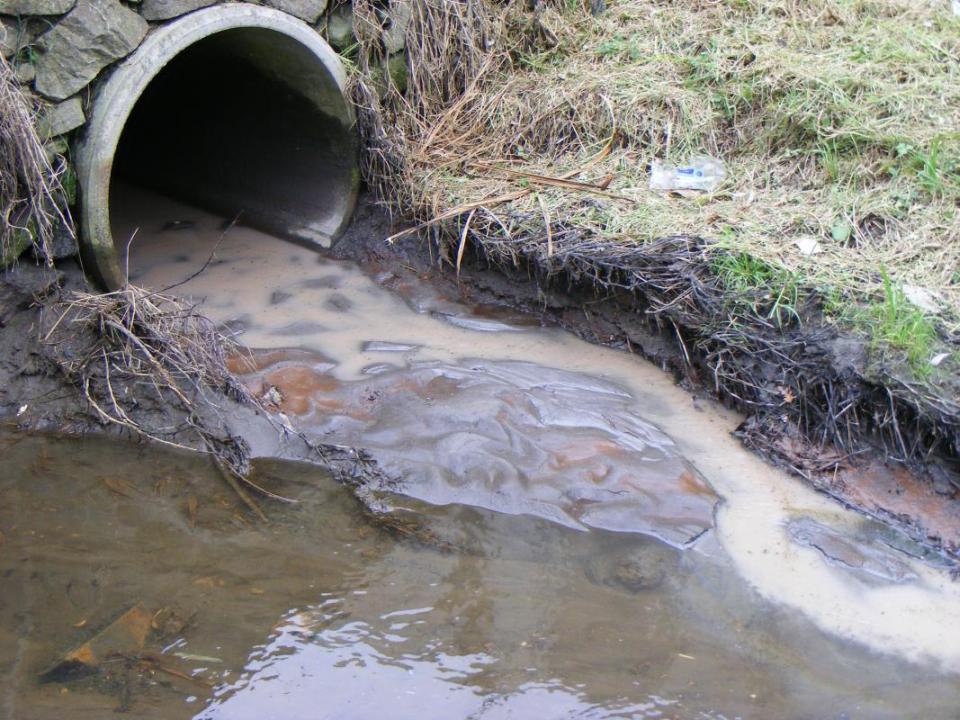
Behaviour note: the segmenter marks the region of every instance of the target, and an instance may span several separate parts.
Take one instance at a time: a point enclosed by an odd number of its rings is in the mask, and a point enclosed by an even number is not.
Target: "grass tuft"
[[[929,378],[934,368],[930,363],[937,338],[936,328],[930,317],[908,300],[902,287],[892,280],[884,268],[881,272],[884,290],[883,301],[868,307],[865,325],[871,334],[875,345],[881,351],[890,348],[904,352],[908,363],[916,376],[922,379]]]
[[[781,267],[777,267],[745,253],[735,253],[721,252],[716,255],[710,265],[728,294],[729,302],[734,305],[746,305],[753,314],[764,320],[773,321],[781,328],[792,322],[801,323],[801,318],[797,308],[801,297],[801,291],[797,274]]]
[[[72,223],[67,211],[61,180],[65,172],[66,164],[58,161],[55,168],[47,155],[42,140],[38,135],[35,122],[35,110],[29,97],[19,86],[15,79],[13,70],[7,60],[0,56],[0,258],[3,266],[14,261],[31,243],[47,261],[52,264],[51,246],[55,226],[59,224],[69,233],[73,232]]]

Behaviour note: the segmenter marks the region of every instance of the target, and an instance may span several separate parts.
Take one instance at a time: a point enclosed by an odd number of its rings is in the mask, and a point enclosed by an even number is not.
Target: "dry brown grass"
[[[138,437],[189,450],[180,438],[191,435],[199,440],[242,501],[265,522],[266,516],[244,487],[275,497],[250,481],[249,449],[244,441],[229,432],[222,421],[219,400],[224,397],[256,406],[258,402],[227,368],[226,356],[243,351],[219,331],[215,324],[182,299],[128,285],[116,291],[100,294],[75,291],[52,308],[53,321],[43,340],[51,350],[50,357],[70,382],[77,385],[99,421],[125,428]]]
[[[705,253],[746,254],[842,305],[884,303],[884,268],[897,285],[927,289],[939,306],[929,317],[949,332],[960,332],[960,25],[947,3],[894,0],[739,0],[735,2],[614,0],[600,18],[591,17],[579,3],[553,3],[532,14],[519,4],[417,0],[418,17],[410,27],[412,83],[404,95],[357,81],[373,148],[366,171],[399,209],[421,219],[446,218],[443,231],[453,245],[492,233],[501,241],[552,243],[560,253],[565,236],[630,247],[670,235],[687,234],[711,239]],[[648,190],[648,165],[653,159],[682,160],[702,151],[724,159],[729,179],[712,195],[682,196]],[[544,184],[536,176],[570,177],[605,189]],[[611,153],[580,171],[616,135]],[[798,245],[813,239],[820,251],[807,256]],[[470,233],[463,232],[467,213],[473,213]],[[741,284],[758,280],[747,276],[732,279]]]
[[[484,96],[481,92],[490,73],[503,67],[505,56],[497,46],[502,36],[501,22],[484,2],[450,2],[446,0],[417,0],[406,34],[409,70],[406,91],[401,93],[381,67],[384,56],[380,42],[382,24],[374,0],[357,0],[353,6],[358,43],[366,50],[359,54],[357,70],[353,76],[352,94],[360,114],[360,126],[365,136],[364,172],[367,178],[394,207],[402,212],[421,207],[425,198],[420,188],[407,182],[413,169],[443,166],[447,161],[447,150],[455,140],[462,147],[483,143],[486,128],[459,124],[460,116],[471,102]]]
[[[48,158],[35,124],[35,109],[15,81],[12,68],[4,58],[0,57],[0,257],[12,260],[18,251],[33,243],[48,263],[52,264],[50,249],[56,224],[61,224],[68,233],[73,233],[72,226],[66,207],[61,180],[65,166],[61,164],[55,169]]]

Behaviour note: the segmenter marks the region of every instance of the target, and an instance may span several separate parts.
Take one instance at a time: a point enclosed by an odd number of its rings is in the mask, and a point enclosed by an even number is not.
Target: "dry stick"
[[[109,320],[105,323],[126,336],[131,343],[137,346],[167,385],[182,402],[188,407],[191,405],[190,401],[176,385],[173,379],[163,365],[134,333],[122,325],[113,320]]]
[[[532,188],[526,188],[521,190],[497,196],[486,198],[476,202],[466,204],[456,207],[415,226],[389,236],[385,241],[390,244],[403,237],[417,233],[442,221],[456,217],[466,212],[483,207],[492,207],[526,197],[532,192]],[[579,168],[561,176],[560,180],[567,180],[583,172],[589,167],[610,154],[617,133],[613,133],[603,149]]]
[[[90,382],[87,378],[83,384],[85,398],[105,421],[112,422],[127,428],[139,435],[145,436],[156,442],[175,448],[192,452],[194,449],[184,444],[166,440],[154,434],[147,432],[127,416],[117,405],[117,401],[112,390],[112,386],[108,379],[108,389],[111,399],[119,414],[115,415],[109,413],[101,407],[93,398],[90,388]]]
[[[286,497],[270,491],[255,483],[245,474],[233,469],[233,473],[237,479],[261,494],[272,499],[289,504],[299,504],[298,500]]]
[[[259,506],[250,496],[238,482],[237,475],[227,464],[224,460],[219,457],[215,449],[208,443],[208,448],[216,466],[225,480],[231,487],[246,506],[258,516],[260,520],[266,524],[270,522]]]
[[[129,284],[129,269],[130,249],[133,242],[138,233],[140,228],[135,228],[127,242],[125,248],[125,257],[124,284],[125,286]]]
[[[221,471],[227,473],[227,477],[243,483],[263,495],[272,499],[290,504],[299,504],[299,501],[278,494],[267,490],[249,479],[246,474],[234,468],[232,464],[222,458],[216,450],[209,438],[206,434],[201,434],[210,453],[218,464]],[[224,464],[221,468],[219,463]],[[243,502],[248,502],[245,498]],[[266,520],[265,515],[262,519]]]
[[[537,199],[542,211],[544,218],[546,232],[547,246],[547,258],[552,257],[553,253],[553,239],[551,227],[551,220],[546,203],[541,194],[537,194]]]
[[[517,171],[507,168],[499,168],[499,171],[519,179],[525,179],[532,183],[588,193],[611,199],[621,200],[636,203],[635,199],[606,191],[606,188],[613,176],[607,176],[611,179],[604,178],[605,185],[574,181],[563,178],[559,178],[533,173]]]
[[[189,282],[204,272],[213,260],[216,252],[223,241],[226,235],[235,225],[241,216],[243,211],[239,211],[230,222],[223,230],[205,262],[199,269],[185,279],[166,287],[159,291],[152,294],[160,294],[165,293],[172,289],[179,287]]]
[[[145,665],[151,669],[158,670],[164,673],[207,689],[212,688],[211,684],[204,680],[187,674],[173,668],[167,667],[160,658],[151,653],[142,653],[137,658],[141,664]]]
[[[688,351],[685,343],[680,332],[678,327],[676,323],[671,320],[671,324],[672,324],[677,338],[683,353],[686,364],[689,368],[692,365]]]
[[[459,216],[466,212],[485,206],[495,206],[524,197],[530,193],[529,188],[498,196],[489,197],[479,201],[459,206],[440,214],[429,220],[390,236],[386,239],[386,243],[392,243],[401,238],[418,232],[448,219]]]
[[[465,222],[461,235],[456,258],[456,274],[459,279],[460,274],[461,265],[465,249],[466,241],[468,234],[470,225],[476,213],[477,209],[473,209],[470,213]]]
[[[84,395],[87,400],[104,420],[128,427],[135,432],[141,432],[140,428],[134,424],[121,418],[112,415],[104,410],[94,401],[90,391],[89,380],[84,380]]]
[[[907,451],[906,444],[901,433],[900,429],[893,395],[889,388],[886,388],[889,400],[891,417],[896,438],[900,447],[904,460],[906,460],[910,457]]]

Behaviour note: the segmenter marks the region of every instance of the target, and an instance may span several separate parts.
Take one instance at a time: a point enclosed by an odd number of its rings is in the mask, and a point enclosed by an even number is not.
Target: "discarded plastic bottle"
[[[650,190],[678,190],[682,189],[712,192],[720,185],[727,174],[721,161],[709,156],[704,155],[692,158],[688,164],[680,166],[655,160],[651,163],[650,182]]]

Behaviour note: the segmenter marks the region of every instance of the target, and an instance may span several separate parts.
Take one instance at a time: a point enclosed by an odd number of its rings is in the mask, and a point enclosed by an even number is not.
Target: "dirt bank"
[[[339,256],[359,260],[371,272],[389,272],[391,285],[402,293],[406,283],[427,282],[440,285],[448,296],[461,298],[475,307],[477,315],[509,309],[535,317],[544,325],[561,327],[588,341],[634,352],[669,372],[690,392],[693,404],[719,400],[747,416],[736,433],[745,444],[775,464],[802,477],[820,490],[868,515],[904,529],[912,537],[954,558],[960,557],[960,480],[956,450],[958,426],[950,412],[937,416],[938,398],[910,403],[893,382],[866,379],[864,340],[818,323],[814,315],[792,334],[769,328],[769,335],[737,337],[736,327],[703,338],[712,319],[694,313],[682,301],[668,302],[658,285],[630,289],[597,280],[596,275],[567,268],[552,273],[530,261],[508,266],[480,250],[465,252],[458,272],[443,246],[408,239],[389,245],[375,233],[358,233],[336,249]],[[837,444],[821,427],[829,421],[845,441]],[[696,293],[698,280],[690,267],[689,290]],[[365,207],[360,224],[370,221],[371,208]],[[661,259],[664,264],[683,262],[675,256]],[[608,273],[626,272],[623,267],[610,266]]]
[[[230,381],[220,385],[178,375],[176,367],[169,368],[176,381],[168,385],[145,362],[141,373],[133,365],[116,362],[103,339],[110,330],[64,312],[65,304],[91,289],[78,262],[72,259],[61,262],[57,271],[25,263],[3,275],[0,292],[0,423],[16,431],[108,436],[166,444],[207,454],[227,481],[240,480],[240,494],[255,498],[249,510],[260,515],[259,504],[271,502],[255,488],[241,489],[253,458],[273,458],[311,463],[328,469],[336,478],[357,489],[369,481],[386,482],[376,466],[362,450],[312,442],[263,411],[256,402]],[[104,364],[85,362],[98,352],[103,354]]]
[[[374,93],[361,57],[356,97],[365,146],[365,178],[400,212],[421,222],[417,229],[439,243],[434,252],[457,267],[471,259],[536,281],[543,294],[531,306],[581,316],[579,302],[550,301],[552,290],[585,302],[614,297],[620,342],[644,324],[665,335],[674,371],[749,413],[744,440],[807,473],[819,470],[824,452],[842,458],[859,453],[865,436],[893,458],[926,463],[939,456],[956,471],[960,450],[960,377],[956,333],[955,150],[928,119],[956,115],[942,88],[944,65],[925,51],[911,53],[920,26],[952,46],[956,19],[945,8],[886,1],[841,8],[835,3],[672,4],[625,0],[590,15],[578,4],[472,4],[465,8],[426,1],[409,29],[423,38],[410,59],[421,71],[405,87]],[[721,161],[727,173],[710,189],[657,185],[654,169],[686,164],[704,152]],[[925,80],[911,86],[910,101],[891,113],[885,106],[905,100],[902,72]],[[850,46],[896,48],[896,52],[850,54]]]

